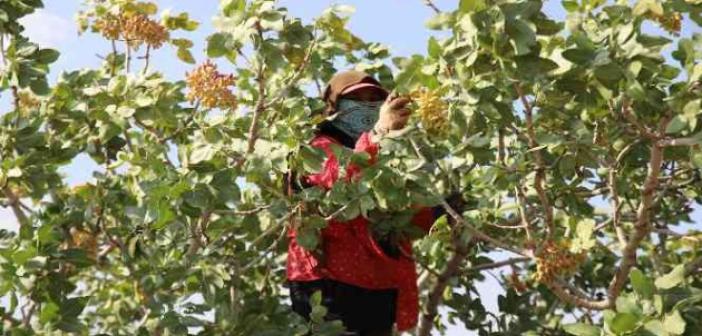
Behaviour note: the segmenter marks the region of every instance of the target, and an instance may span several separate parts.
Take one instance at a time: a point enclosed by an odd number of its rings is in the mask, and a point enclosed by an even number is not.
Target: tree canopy
[[[310,323],[292,313],[284,286],[286,233],[294,225],[300,245],[315,250],[327,219],[376,218],[379,230],[415,235],[409,216],[417,205],[440,206],[446,211],[427,236],[414,241],[415,257],[420,265],[421,319],[415,334],[424,336],[452,321],[483,335],[700,335],[702,331],[702,233],[690,214],[702,204],[702,33],[680,36],[681,25],[702,26],[701,0],[564,1],[565,21],[548,16],[539,0],[460,0],[454,9],[439,9],[429,0],[424,1],[435,14],[425,25],[446,34],[428,39],[424,55],[391,55],[386,45],[362,40],[346,27],[353,8],[335,4],[307,23],[270,0],[223,0],[213,20],[217,31],[206,38],[208,60],[195,61],[189,36],[199,25],[185,13],[160,13],[156,3],[131,0],[88,0],[77,17],[80,32],[101,35],[110,51],[99,67],[64,72],[54,81],[46,78],[60,51],[41,47],[26,38],[18,20],[42,6],[41,0],[7,0],[0,2],[0,94],[11,96],[12,106],[0,116],[0,204],[11,209],[20,225],[18,232],[0,231],[0,294],[9,304],[0,308],[3,335],[103,334],[108,335],[337,335],[343,328],[338,321],[326,321],[319,296],[314,297]],[[323,120],[319,95],[334,72],[351,67],[374,74],[384,86],[414,98],[411,126],[382,140],[377,162],[368,165],[365,155],[337,151],[338,160],[365,166],[359,181],[287,194],[284,187],[288,172],[313,173],[320,170],[325,155],[308,144],[316,124]],[[90,182],[71,188],[58,170],[84,154],[101,167]],[[511,270],[498,277],[506,292],[498,298],[499,312],[487,311],[475,286],[497,267]],[[152,51],[171,44],[186,70],[179,80],[168,80],[150,61]]]

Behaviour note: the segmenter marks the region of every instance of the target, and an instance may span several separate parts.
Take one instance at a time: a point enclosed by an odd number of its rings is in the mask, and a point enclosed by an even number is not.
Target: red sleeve
[[[314,138],[311,142],[312,146],[323,150],[327,157],[323,165],[322,170],[318,173],[307,176],[307,182],[313,185],[321,186],[325,188],[330,189],[339,177],[339,163],[331,148],[332,144],[342,146],[338,142],[327,136],[321,135]],[[371,141],[370,133],[363,133],[358,140],[353,152],[367,152],[370,156],[369,163],[375,163],[378,151],[378,145]],[[360,173],[361,168],[351,163],[346,169],[347,175],[347,179],[351,179]]]
[[[435,208],[429,207],[423,207],[416,213],[412,219],[412,223],[417,226],[421,228],[425,233],[428,233],[436,219],[436,213]]]
[[[322,149],[325,153],[327,157],[323,165],[322,170],[318,173],[307,176],[307,182],[313,185],[321,186],[325,188],[330,189],[335,181],[338,179],[339,171],[339,164],[331,149],[331,145],[336,143],[332,138],[325,136],[316,136],[311,142],[311,146]]]

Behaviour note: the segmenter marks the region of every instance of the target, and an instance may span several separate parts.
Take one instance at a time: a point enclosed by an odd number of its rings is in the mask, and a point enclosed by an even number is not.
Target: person
[[[337,319],[342,321],[347,331],[346,335],[375,336],[392,335],[394,324],[399,331],[411,329],[416,325],[418,317],[418,293],[416,267],[411,255],[410,241],[404,240],[397,244],[376,240],[371,232],[370,220],[361,216],[344,223],[333,218],[321,232],[321,254],[306,250],[296,243],[294,228],[287,233],[290,239],[286,269],[293,311],[308,319],[311,311],[310,298],[315,291],[321,291],[323,304],[328,310],[326,318],[330,320]],[[390,132],[404,128],[410,115],[408,98],[390,94],[372,77],[360,71],[344,71],[333,76],[324,93],[326,120],[319,125],[310,145],[322,149],[327,155],[321,172],[300,178],[301,183],[306,186],[317,186],[329,189],[336,183],[350,183],[362,170],[354,165],[347,166],[344,180],[339,177],[339,163],[331,149],[336,146],[357,152],[368,152],[372,164],[377,156],[379,138]],[[411,221],[427,233],[438,214],[436,208],[419,208]]]

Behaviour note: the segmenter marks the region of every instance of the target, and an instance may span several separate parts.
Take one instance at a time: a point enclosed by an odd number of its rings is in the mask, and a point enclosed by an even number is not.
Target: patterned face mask
[[[379,111],[383,101],[370,102],[347,99],[340,99],[337,104],[337,113],[331,121],[334,126],[354,139],[358,139],[362,133],[369,131],[373,128],[379,117]]]

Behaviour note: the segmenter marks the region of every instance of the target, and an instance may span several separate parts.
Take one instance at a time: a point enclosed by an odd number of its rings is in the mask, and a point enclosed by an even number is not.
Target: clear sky
[[[279,3],[288,8],[290,14],[308,21],[319,14],[332,3],[340,3],[352,5],[357,9],[350,22],[351,30],[364,40],[384,43],[390,47],[393,55],[409,55],[415,53],[425,53],[427,38],[433,33],[424,28],[424,21],[434,15],[432,11],[423,4],[423,0],[356,0],[336,1],[314,0],[283,0]],[[98,66],[101,62],[98,55],[107,55],[109,46],[103,39],[91,34],[79,36],[73,19],[76,12],[80,10],[82,1],[77,0],[44,0],[45,8],[23,20],[30,38],[43,46],[57,48],[62,55],[52,68],[50,78],[53,82],[61,71]],[[175,13],[184,11],[189,13],[191,17],[202,24],[196,32],[178,32],[179,37],[191,38],[195,43],[193,51],[198,63],[206,58],[203,53],[205,37],[213,32],[211,20],[217,11],[219,4],[218,0],[155,0],[161,10],[168,9]],[[171,78],[181,78],[191,67],[176,60],[174,48],[165,47],[155,52],[152,64]],[[74,163],[63,169],[69,184],[74,185],[90,180],[92,172],[98,168],[85,156],[79,156]],[[501,292],[494,279],[488,277],[488,281],[478,286],[484,301],[491,311],[496,311],[496,297]],[[16,229],[16,223],[11,213],[6,209],[0,208],[0,228]],[[554,17],[563,18],[565,14],[559,1],[547,1],[546,11]],[[435,0],[434,3],[440,8],[449,9],[456,6],[458,0]],[[460,327],[452,327],[447,334],[452,336],[473,334]],[[8,108],[7,97],[0,97],[0,115]],[[683,25],[683,36],[690,35],[689,25]],[[695,217],[698,223],[702,217],[699,211]]]

